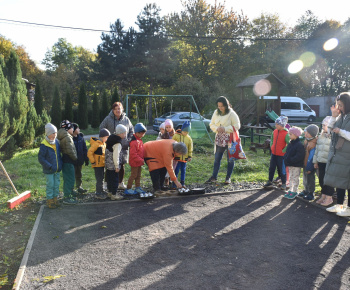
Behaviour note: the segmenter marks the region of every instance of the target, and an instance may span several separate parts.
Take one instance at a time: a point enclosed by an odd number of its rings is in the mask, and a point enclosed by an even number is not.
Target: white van
[[[283,115],[287,116],[289,121],[305,121],[312,122],[316,119],[316,114],[314,110],[313,110],[306,104],[304,100],[298,97],[285,96],[281,96],[281,115]],[[261,100],[262,98],[267,101],[270,100],[276,100],[278,96],[263,96],[265,97],[260,97]]]

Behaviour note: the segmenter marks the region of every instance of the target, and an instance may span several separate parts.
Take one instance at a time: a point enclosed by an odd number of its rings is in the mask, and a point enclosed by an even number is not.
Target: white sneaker
[[[343,205],[337,204],[333,206],[326,209],[328,212],[332,212],[337,213],[343,210]]]
[[[118,189],[126,189],[127,188],[125,184],[123,183],[125,182],[120,182],[122,183],[119,183]]]
[[[111,195],[110,199],[113,200],[119,200],[123,199],[123,196],[118,193],[115,195]]]
[[[349,207],[345,207],[342,211],[335,213],[339,216],[350,216],[350,209]]]

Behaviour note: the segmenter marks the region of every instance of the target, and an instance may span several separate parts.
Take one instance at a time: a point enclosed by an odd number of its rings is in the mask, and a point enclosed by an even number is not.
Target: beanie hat
[[[189,121],[185,121],[182,126],[181,130],[187,132],[189,132],[191,128],[191,123]]]
[[[72,123],[73,129],[73,133],[78,127],[79,129],[79,125],[76,123]]]
[[[63,128],[67,131],[72,128],[73,128],[73,127],[72,123],[68,120],[63,120],[60,124],[60,128]]]
[[[317,125],[313,124],[310,125],[305,128],[305,132],[306,130],[313,138],[317,136],[319,132],[319,127]]]
[[[147,128],[142,124],[144,123],[137,123],[134,128],[135,133],[144,132],[148,131],[147,130]]]
[[[54,133],[57,133],[57,129],[56,126],[52,125],[54,124],[48,123],[45,126],[45,135],[48,136]]]
[[[159,129],[165,129],[165,123],[164,122],[160,124],[162,125],[159,126]]]
[[[166,119],[164,122],[165,126],[169,126],[170,125],[173,129],[173,123],[171,119]]]
[[[323,125],[329,126],[328,125],[330,121],[331,117],[331,116],[327,116],[323,119],[322,124]]]
[[[106,128],[102,128],[104,129],[101,129],[99,133],[99,137],[103,137],[110,136],[110,134],[109,130],[106,129]]]
[[[295,135],[297,137],[299,137],[302,133],[302,129],[298,127],[294,127],[293,125],[293,127],[289,129],[289,133],[291,133]]]
[[[126,133],[127,129],[124,125],[120,124],[119,123],[116,127],[115,132],[116,135],[124,133]]]
[[[275,123],[283,127],[285,127],[286,126],[288,121],[288,117],[284,116],[282,116],[278,117],[275,121]]]

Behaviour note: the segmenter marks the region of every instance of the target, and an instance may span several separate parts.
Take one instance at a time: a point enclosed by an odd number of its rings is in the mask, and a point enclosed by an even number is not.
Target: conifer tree
[[[54,90],[54,94],[51,111],[50,115],[51,117],[51,123],[55,125],[57,127],[59,127],[60,123],[62,120],[61,97],[60,99],[60,96],[59,91],[57,85]]]
[[[2,56],[0,54],[0,148],[8,141],[11,135],[8,134],[8,133],[10,126],[10,122],[8,109],[10,96],[11,92],[10,93],[10,88],[8,82],[3,73],[3,70],[5,66],[4,60]]]
[[[34,104],[36,111],[37,114],[40,115],[42,114],[43,108],[43,97],[40,84],[38,79],[36,79],[35,93]]]
[[[67,87],[66,94],[65,103],[64,118],[65,119],[70,121],[73,122],[73,107],[71,95],[69,90]]]
[[[31,103],[29,106],[29,110],[27,114],[26,121],[23,132],[24,133],[18,132],[15,135],[16,145],[22,148],[25,148],[33,144],[35,137],[35,133],[36,133],[35,129],[41,125],[41,120],[37,115],[34,105]]]
[[[78,113],[78,123],[81,129],[85,129],[88,128],[88,117],[87,98],[86,94],[85,85],[83,84],[81,84],[79,92],[79,96]]]
[[[98,128],[100,124],[100,117],[99,102],[96,91],[94,94],[92,106],[92,118],[91,127],[94,128]]]
[[[106,91],[105,91],[102,93],[101,108],[100,120],[102,120],[109,114],[111,106],[108,101],[108,99]]]
[[[120,102],[120,97],[118,93],[118,89],[116,87],[113,92],[111,100],[111,104],[114,104],[116,102]]]

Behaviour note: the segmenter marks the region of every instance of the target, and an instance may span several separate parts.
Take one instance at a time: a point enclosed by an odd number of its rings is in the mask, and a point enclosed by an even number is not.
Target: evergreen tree
[[[120,97],[118,93],[118,89],[116,87],[113,92],[111,100],[111,104],[114,104],[116,102],[120,102]]]
[[[69,90],[67,87],[65,102],[64,119],[69,120],[72,122],[73,122],[73,107],[71,95]]]
[[[38,79],[36,79],[35,95],[34,104],[36,111],[37,114],[40,115],[42,114],[43,108],[43,98],[40,84]]]
[[[60,96],[59,91],[57,85],[54,90],[54,94],[51,111],[50,115],[51,117],[51,123],[55,125],[57,127],[59,127],[60,123],[62,120],[61,97],[60,99]]]
[[[108,99],[106,91],[105,90],[102,94],[101,110],[100,119],[101,120],[102,120],[109,114],[111,106],[110,105],[108,101]]]
[[[79,96],[78,113],[78,122],[81,129],[85,129],[88,128],[88,115],[87,98],[86,94],[85,85],[83,84],[81,84],[79,92]]]
[[[94,128],[98,128],[100,124],[100,117],[99,102],[96,91],[94,94],[92,106],[93,107],[92,112],[92,118],[91,127]]]
[[[5,65],[3,57],[0,54],[0,148],[8,141],[11,135],[8,134],[8,133],[10,126],[10,121],[8,109],[9,104],[10,94],[11,94],[8,82],[3,73],[3,69]]]
[[[35,129],[40,125],[41,125],[40,119],[37,115],[34,105],[31,103],[29,106],[29,110],[27,114],[26,121],[23,132],[25,133],[17,132],[15,135],[16,145],[22,148],[25,148],[33,144],[35,137]]]

